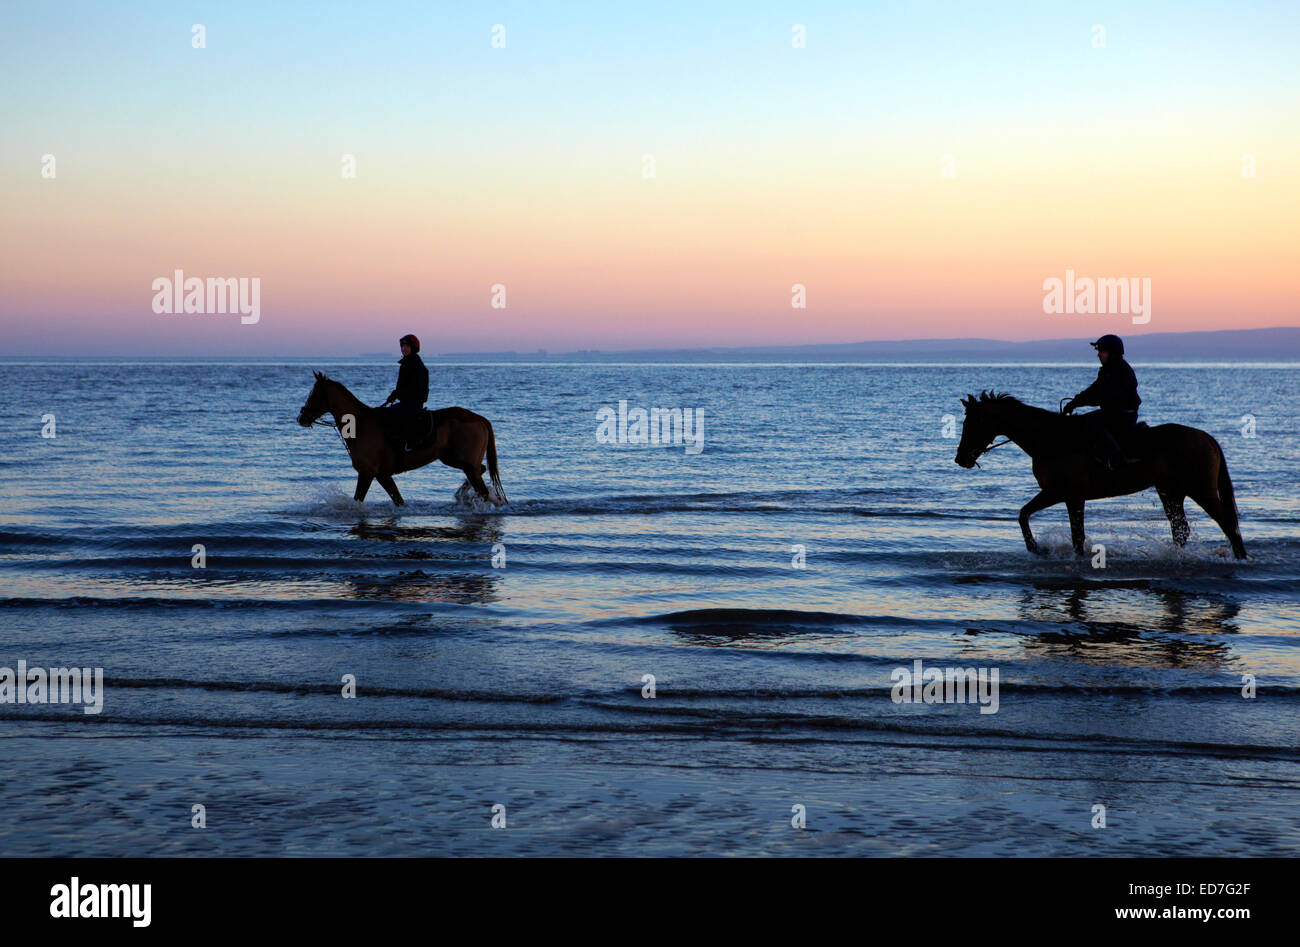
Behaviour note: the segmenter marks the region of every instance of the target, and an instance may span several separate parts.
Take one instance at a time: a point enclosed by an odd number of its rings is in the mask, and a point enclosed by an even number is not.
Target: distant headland
[[[553,354],[545,350],[529,352],[422,352],[426,359],[512,361],[671,362],[741,362],[764,361],[800,362],[881,361],[1067,361],[1088,360],[1092,354],[1087,344],[1092,338],[1078,337],[1019,342],[980,338],[928,339],[798,345],[625,350],[621,351],[583,350]],[[1300,361],[1300,327],[1130,334],[1126,338],[1128,360],[1223,361]]]

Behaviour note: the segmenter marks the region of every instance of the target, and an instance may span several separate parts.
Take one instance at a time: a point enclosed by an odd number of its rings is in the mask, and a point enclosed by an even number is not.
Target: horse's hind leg
[[[1046,491],[1041,491],[1020,510],[1019,521],[1028,551],[1036,554],[1039,550],[1038,545],[1031,531],[1028,520],[1030,515],[1051,506],[1060,501],[1058,497],[1051,495]]]
[[[1190,534],[1190,530],[1184,509],[1184,496],[1170,489],[1157,487],[1157,491],[1170,524],[1173,541],[1180,547],[1185,547]]]
[[[508,503],[503,490],[498,481],[493,481],[493,485],[489,488],[489,498],[494,505],[499,506],[503,506]],[[480,476],[488,471],[488,466],[480,464]]]
[[[1232,505],[1226,504],[1217,490],[1201,495],[1191,494],[1192,499],[1219,525],[1231,545],[1235,557],[1239,559],[1247,558],[1239,530],[1236,513]]]
[[[1084,500],[1071,500],[1066,502],[1071,530],[1072,543],[1076,555],[1086,555],[1085,546],[1084,517]]]
[[[396,506],[401,506],[405,505],[404,501],[393,479],[390,475],[381,475],[376,478],[380,484],[388,494]]]
[[[475,470],[473,466],[467,466],[464,470],[468,481],[480,498],[487,500],[491,499],[489,492],[483,480],[481,472]]]
[[[357,502],[363,502],[374,478],[371,474],[358,473],[357,484],[353,499]]]

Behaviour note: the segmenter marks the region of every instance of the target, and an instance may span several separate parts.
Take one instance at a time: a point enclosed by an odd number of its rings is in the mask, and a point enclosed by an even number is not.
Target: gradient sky
[[[0,231],[0,354],[347,354],[395,349],[396,336],[414,330],[429,352],[767,344],[968,336],[1016,339],[1300,324],[1296,286],[1300,244],[1300,8],[1295,3],[750,3],[680,4],[172,3],[6,3],[0,15],[0,173],[4,226]],[[1042,282],[1070,268],[1080,275],[1150,277],[1154,317],[1140,330],[1125,316],[1045,315]],[[262,321],[247,327],[234,315],[155,315],[151,282],[180,268],[188,275],[261,278]],[[808,309],[791,309],[791,284],[807,285]],[[490,308],[492,283],[507,285],[508,308]],[[792,25],[806,25],[807,49],[791,48]],[[206,49],[191,48],[193,23],[206,26]],[[57,178],[41,178],[42,155],[55,155]],[[356,155],[357,178],[342,178],[342,155]],[[490,47],[495,23],[506,25],[506,49]],[[1093,24],[1106,27],[1106,48],[1092,48]],[[656,177],[642,177],[644,154],[654,155]],[[1242,177],[1245,154],[1255,158],[1257,177]],[[941,176],[945,154],[955,161],[956,179]]]

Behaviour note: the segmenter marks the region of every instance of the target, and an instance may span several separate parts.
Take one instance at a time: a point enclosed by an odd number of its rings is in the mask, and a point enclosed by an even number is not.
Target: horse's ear
[[[316,379],[319,380],[323,377],[321,373],[317,370],[313,370],[313,374]]]

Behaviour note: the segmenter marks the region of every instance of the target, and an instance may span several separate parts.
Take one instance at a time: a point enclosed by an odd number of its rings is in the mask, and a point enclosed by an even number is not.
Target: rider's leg
[[[394,438],[402,449],[407,449],[413,433],[414,421],[420,410],[412,405],[398,401],[392,408],[393,414],[393,430]]]
[[[1098,443],[1103,453],[1103,458],[1107,466],[1113,470],[1123,465],[1127,460],[1124,455],[1117,439],[1109,428],[1103,425],[1098,425]]]
[[[1080,416],[1086,427],[1089,448],[1096,460],[1108,469],[1113,469],[1123,464],[1123,457],[1119,444],[1108,429],[1100,411],[1094,411]]]
[[[1133,462],[1133,458],[1129,456],[1129,450],[1133,442],[1133,436],[1136,425],[1136,412],[1120,414],[1106,419],[1106,424],[1108,432],[1119,447],[1120,455],[1122,462],[1127,463]]]
[[[429,416],[424,408],[413,404],[407,414],[405,432],[405,445],[407,451],[414,450],[426,441],[430,433]]]

